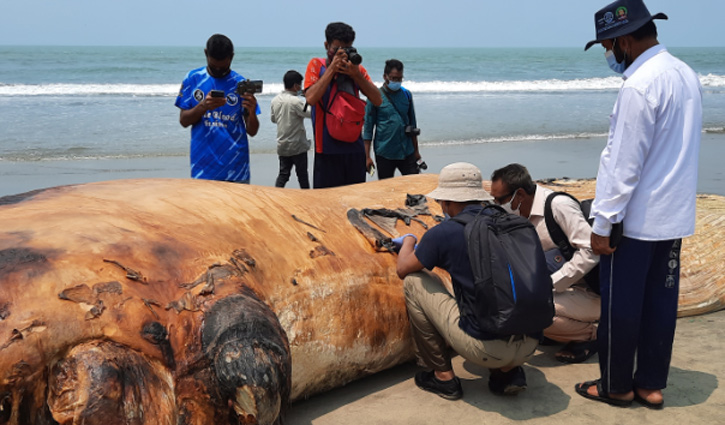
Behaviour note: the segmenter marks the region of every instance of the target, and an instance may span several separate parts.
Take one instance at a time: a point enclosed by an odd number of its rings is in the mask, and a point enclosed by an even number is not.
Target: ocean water
[[[188,70],[204,65],[203,47],[30,47],[0,46],[0,161],[91,160],[95,159],[182,156],[188,155],[189,131],[178,124],[179,111],[173,104],[181,82]],[[424,49],[359,48],[365,66],[376,84],[382,84],[384,60],[395,57],[405,62],[405,86],[413,92],[421,134],[420,139],[422,152],[428,146],[467,145],[595,138],[606,136],[609,116],[622,80],[608,69],[600,47],[586,52],[579,48],[521,49]],[[247,78],[265,80],[264,92],[257,97],[262,111],[260,133],[250,141],[252,154],[275,152],[276,126],[269,121],[269,105],[272,97],[283,89],[282,75],[291,68],[303,73],[310,58],[323,55],[323,48],[238,48],[232,67]],[[699,74],[704,90],[704,132],[725,134],[725,52],[724,48],[669,48],[672,53],[685,61]]]

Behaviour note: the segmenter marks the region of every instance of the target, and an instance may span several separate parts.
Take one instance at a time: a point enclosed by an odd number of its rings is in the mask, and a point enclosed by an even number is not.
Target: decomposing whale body
[[[191,180],[128,180],[54,188],[0,199],[0,424],[150,424],[281,423],[288,403],[412,359],[413,353],[400,280],[395,275],[395,255],[386,251],[386,234],[369,225],[369,233],[352,225],[371,223],[361,211],[405,211],[406,194],[426,194],[436,186],[437,175],[418,175],[333,189],[305,191]],[[689,314],[720,309],[725,299],[722,266],[725,201],[719,197],[699,198],[698,232],[709,245],[705,250],[694,237],[684,243],[681,312]],[[435,223],[434,216],[413,213],[413,220],[398,220],[392,232],[422,234]],[[563,188],[581,197],[591,196],[592,184],[564,182]]]

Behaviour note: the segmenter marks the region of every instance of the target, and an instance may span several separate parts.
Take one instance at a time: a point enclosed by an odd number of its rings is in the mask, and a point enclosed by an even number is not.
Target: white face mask
[[[509,213],[511,214],[520,215],[520,208],[521,204],[519,202],[519,206],[518,206],[515,211],[512,207],[513,200],[515,199],[517,192],[516,190],[510,201],[505,204],[501,204],[500,206]]]
[[[625,71],[626,67],[625,62],[617,62],[616,58],[612,50],[606,50],[605,53],[605,57],[610,68],[615,72],[621,74]]]

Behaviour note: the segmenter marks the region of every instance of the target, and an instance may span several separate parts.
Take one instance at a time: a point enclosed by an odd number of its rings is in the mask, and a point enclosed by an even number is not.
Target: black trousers
[[[353,184],[362,183],[366,181],[366,159],[364,151],[346,154],[323,154],[315,153],[313,183],[315,189],[343,186]]]
[[[396,168],[400,171],[401,175],[418,174],[419,171],[414,154],[412,154],[401,160],[391,160],[378,155],[375,156],[379,180],[380,179],[393,178]]]
[[[299,154],[291,156],[279,156],[280,168],[278,176],[275,185],[277,187],[284,187],[290,178],[292,167],[296,168],[295,169],[300,188],[309,190],[310,186],[308,172],[308,156],[307,151]]]
[[[602,384],[605,391],[613,393],[626,393],[635,388],[658,390],[666,387],[676,326],[680,273],[680,252],[681,240],[646,241],[623,237],[615,252],[611,255],[601,256],[600,267],[601,301],[602,305],[600,323],[598,329],[599,360]]]

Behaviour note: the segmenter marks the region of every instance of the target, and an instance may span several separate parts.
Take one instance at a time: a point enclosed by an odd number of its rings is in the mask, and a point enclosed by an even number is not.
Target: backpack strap
[[[395,104],[390,97],[388,92],[385,87],[384,85],[380,90],[385,96],[390,104],[392,105],[400,117],[404,125],[408,125],[408,121]],[[402,88],[401,86],[401,90],[405,90]]]
[[[544,212],[545,223],[550,236],[561,252],[564,257],[569,260],[573,257],[575,250],[571,245],[566,235],[554,218],[552,208],[552,202],[555,197],[561,195],[567,196],[574,200],[581,207],[581,205],[577,198],[565,192],[553,192],[546,198]]]
[[[488,221],[481,217],[492,215],[484,208],[476,214],[458,214],[450,220],[466,225],[464,231],[471,269],[476,282],[485,282],[491,280],[491,269],[490,264],[485,264],[482,260],[490,258],[489,237]]]

